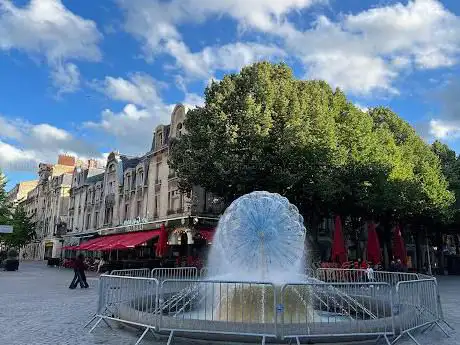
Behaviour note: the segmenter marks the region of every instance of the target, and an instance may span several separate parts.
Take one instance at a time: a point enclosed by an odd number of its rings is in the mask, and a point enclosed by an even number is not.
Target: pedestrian
[[[79,283],[81,288],[88,288],[89,286],[86,280],[85,270],[84,255],[80,254],[77,258],[74,263],[74,277],[69,287],[71,289],[75,289]]]

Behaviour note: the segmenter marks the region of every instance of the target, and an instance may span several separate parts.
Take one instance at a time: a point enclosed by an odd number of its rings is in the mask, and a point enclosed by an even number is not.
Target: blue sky
[[[237,71],[246,64],[261,60],[286,61],[299,78],[322,79],[342,88],[351,100],[363,108],[378,105],[389,106],[412,124],[427,141],[437,138],[460,150],[460,2],[456,0],[345,0],[107,0],[94,2],[62,0],[0,0],[0,167],[9,179],[8,187],[21,180],[35,178],[38,162],[55,162],[58,154],[64,152],[84,158],[101,158],[115,148],[125,154],[143,154],[149,149],[153,129],[160,123],[167,123],[174,104],[181,102],[191,106],[201,104],[204,89],[210,80],[222,78],[225,73]]]

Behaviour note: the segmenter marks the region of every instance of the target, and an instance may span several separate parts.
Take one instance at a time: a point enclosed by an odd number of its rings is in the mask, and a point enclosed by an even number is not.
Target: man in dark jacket
[[[75,289],[79,282],[81,288],[88,288],[89,286],[86,280],[85,271],[84,255],[80,254],[77,258],[74,263],[74,277],[69,287],[71,289]]]

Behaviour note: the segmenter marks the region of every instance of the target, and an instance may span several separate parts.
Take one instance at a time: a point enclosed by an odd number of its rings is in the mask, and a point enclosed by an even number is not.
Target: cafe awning
[[[208,242],[212,242],[214,235],[215,232],[214,229],[201,229],[199,232],[199,233],[203,239],[204,239]]]
[[[102,251],[119,250],[130,249],[140,245],[146,242],[155,237],[159,236],[161,230],[152,230],[146,231],[120,234],[108,236],[100,237],[101,241],[96,242],[89,246],[86,250]]]
[[[74,249],[77,250],[91,250],[90,248],[96,244],[100,242],[105,238],[101,237],[97,237],[99,238],[95,238],[81,244]]]

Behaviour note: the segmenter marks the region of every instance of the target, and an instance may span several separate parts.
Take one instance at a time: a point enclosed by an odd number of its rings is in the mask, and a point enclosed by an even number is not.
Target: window
[[[154,210],[156,211],[154,211],[156,215],[158,215],[159,205],[159,200],[158,195],[155,195],[155,199]]]
[[[137,217],[141,217],[142,202],[140,201],[138,201],[137,204]]]
[[[142,170],[141,169],[138,173],[138,185],[142,186],[144,183],[144,175]]]
[[[96,228],[98,227],[98,218],[99,212],[95,212],[94,223],[93,227]]]
[[[86,227],[86,229],[89,229],[91,217],[91,214],[87,214]]]
[[[183,125],[184,124],[180,123],[177,126],[176,135],[177,137],[181,137],[182,133]]]
[[[128,220],[130,215],[129,216],[130,210],[129,204],[127,204],[126,203],[125,208],[124,220]]]
[[[156,177],[156,183],[159,183],[160,179],[159,173],[160,171],[160,167],[161,163],[157,163],[156,166],[155,179]]]

